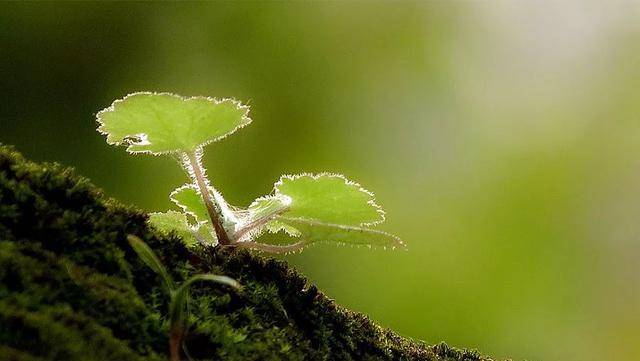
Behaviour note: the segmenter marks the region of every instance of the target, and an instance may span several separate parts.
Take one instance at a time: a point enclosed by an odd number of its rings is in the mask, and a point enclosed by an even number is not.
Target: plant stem
[[[182,327],[176,326],[175,325],[171,327],[169,343],[170,349],[170,355],[171,361],[180,361],[180,347],[182,340],[182,333],[183,335]]]
[[[285,206],[281,208],[274,211],[274,212],[259,218],[251,222],[246,224],[239,230],[234,234],[234,242],[241,242],[242,238],[247,234],[253,230],[259,227],[264,225],[268,222],[289,209],[289,206]]]
[[[286,245],[274,245],[255,242],[250,241],[248,242],[237,242],[232,245],[234,246],[256,250],[261,251],[272,253],[283,253],[294,252],[302,249],[308,243],[305,241],[300,241],[292,244]]]
[[[200,163],[199,157],[197,152],[191,152],[185,154],[190,169],[189,173],[199,190],[214,228],[219,245],[227,245],[231,244],[229,237],[223,226],[222,219],[221,220],[222,214],[221,207],[211,195],[209,188],[209,182],[204,173],[204,169]]]

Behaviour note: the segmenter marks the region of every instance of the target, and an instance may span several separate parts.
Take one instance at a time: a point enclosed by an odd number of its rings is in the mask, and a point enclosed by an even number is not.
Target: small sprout
[[[341,175],[324,173],[316,175],[306,174],[283,176],[275,183],[273,193],[256,199],[246,210],[230,206],[211,184],[201,163],[204,146],[222,139],[250,123],[249,108],[232,99],[219,100],[205,97],[186,98],[170,93],[132,93],[97,114],[98,131],[107,136],[107,143],[114,145],[125,145],[130,153],[146,153],[156,155],[173,155],[190,176],[191,182],[176,189],[169,197],[183,212],[151,213],[149,222],[161,232],[175,231],[187,244],[202,243],[215,245],[241,247],[276,253],[293,252],[316,242],[333,242],[342,244],[376,246],[394,248],[404,246],[403,242],[396,236],[371,228],[384,221],[384,212],[376,203],[372,193]],[[275,245],[258,242],[264,232],[276,233],[282,232],[292,241],[285,245]]]
[[[153,251],[146,243],[136,236],[130,235],[127,238],[129,243],[140,259],[151,269],[160,276],[168,292],[171,293],[175,290],[176,286],[171,277]]]
[[[147,244],[139,238],[130,234],[127,238],[131,246],[143,262],[150,268],[160,276],[170,297],[169,309],[170,331],[170,353],[172,361],[180,361],[180,346],[184,337],[186,330],[185,320],[186,318],[188,294],[190,286],[197,282],[206,281],[223,284],[240,290],[240,284],[231,278],[212,274],[197,274],[188,279],[178,287],[155,254]]]

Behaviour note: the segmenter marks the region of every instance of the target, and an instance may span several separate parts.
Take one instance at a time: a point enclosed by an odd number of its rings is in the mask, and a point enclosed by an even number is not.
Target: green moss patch
[[[156,253],[178,282],[191,274],[209,272],[231,276],[244,285],[240,292],[218,285],[204,283],[193,286],[190,307],[190,330],[184,342],[189,355],[193,360],[432,360],[471,361],[488,360],[473,352],[459,351],[443,344],[431,346],[405,339],[376,325],[364,316],[341,308],[283,262],[262,257],[243,250],[204,248],[188,250],[177,236],[161,237],[146,226],[147,215],[135,208],[122,205],[106,197],[85,179],[58,165],[31,163],[8,147],[0,147],[0,360],[120,360],[167,360],[168,350],[167,296],[158,277],[139,260],[127,242],[126,235],[133,234],[144,240]]]

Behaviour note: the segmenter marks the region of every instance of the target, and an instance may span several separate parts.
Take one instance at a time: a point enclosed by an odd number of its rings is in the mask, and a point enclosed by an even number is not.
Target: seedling
[[[392,247],[404,246],[397,236],[371,228],[384,220],[384,213],[375,201],[372,193],[341,175],[328,173],[288,175],[283,176],[276,182],[272,193],[258,198],[245,209],[232,207],[211,184],[201,161],[204,146],[222,139],[251,123],[248,107],[235,100],[200,97],[185,98],[174,94],[141,92],[128,95],[97,114],[98,131],[106,136],[107,143],[114,145],[125,145],[128,152],[134,154],[168,155],[176,158],[189,175],[191,182],[179,187],[170,194],[171,200],[182,210],[150,214],[150,223],[160,231],[178,233],[187,244],[199,242],[213,245],[243,247],[275,253],[295,251],[315,242],[335,242],[344,244]],[[291,239],[287,245],[261,243],[259,237],[265,232],[276,233],[281,232]]]
[[[128,239],[131,246],[144,263],[161,277],[166,290],[170,296],[169,312],[170,330],[169,345],[171,361],[180,361],[180,348],[186,329],[185,321],[186,317],[186,306],[188,297],[189,287],[197,282],[204,281],[214,282],[230,286],[239,289],[240,285],[234,280],[228,277],[211,274],[202,274],[194,275],[179,286],[177,286],[151,248],[139,238],[129,234]]]

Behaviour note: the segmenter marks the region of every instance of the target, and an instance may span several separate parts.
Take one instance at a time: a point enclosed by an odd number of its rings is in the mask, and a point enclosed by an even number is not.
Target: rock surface
[[[125,240],[128,234],[138,235],[155,251],[177,281],[195,273],[210,272],[232,276],[244,285],[240,292],[219,285],[202,283],[192,288],[190,307],[190,328],[184,343],[192,360],[423,360],[472,361],[489,360],[474,352],[457,350],[442,344],[430,346],[403,338],[376,325],[365,316],[341,308],[283,262],[262,257],[249,252],[206,248],[191,250],[185,248],[177,237],[161,237],[147,227],[145,213],[107,198],[85,179],[58,165],[31,163],[8,147],[0,147],[0,360],[120,360],[168,360],[167,296],[158,277],[141,262]]]

